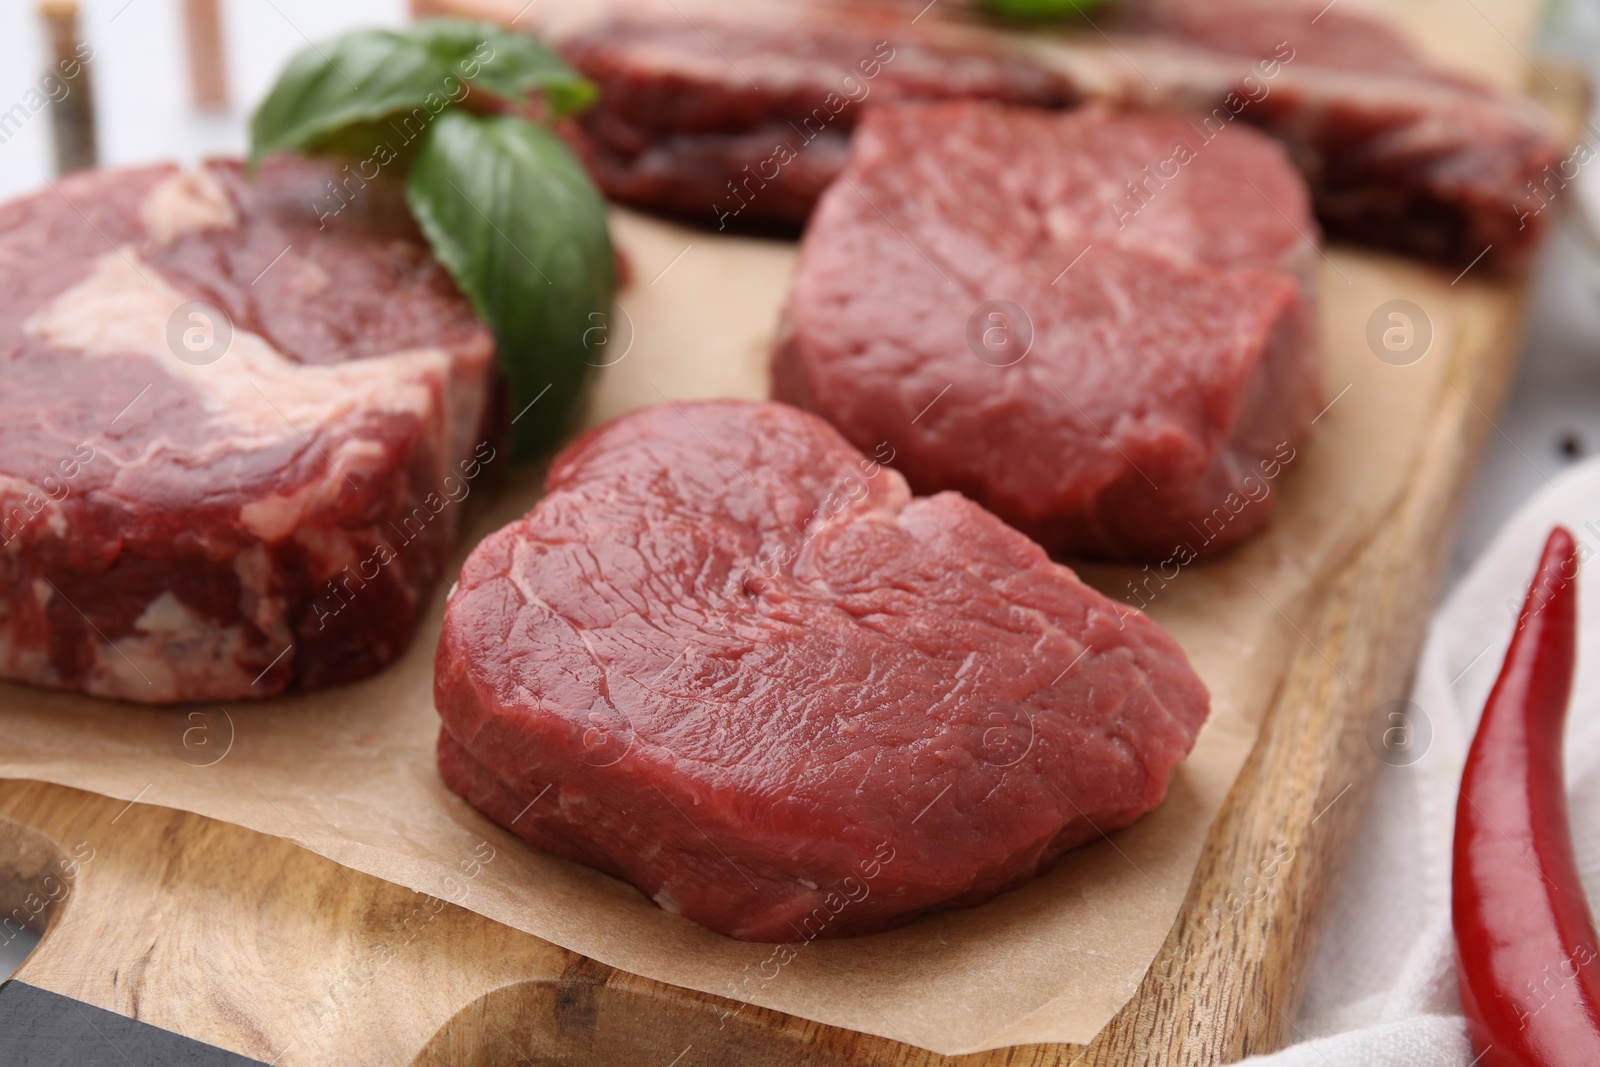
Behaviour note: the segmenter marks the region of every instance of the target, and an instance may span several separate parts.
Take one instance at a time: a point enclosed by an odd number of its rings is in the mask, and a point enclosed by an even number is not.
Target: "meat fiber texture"
[[[1543,232],[1550,171],[1566,153],[1550,119],[1537,106],[1430,67],[1396,31],[1374,17],[1314,0],[1124,0],[1082,30],[1027,32],[976,18],[968,5],[910,0],[823,0],[709,5],[661,0],[605,0],[585,18],[540,16],[571,62],[601,86],[600,102],[570,132],[594,175],[610,197],[722,227],[799,225],[844,163],[848,138],[868,102],[975,97],[1051,108],[1094,99],[1125,107],[1192,111],[1217,131],[1236,123],[1255,125],[1282,140],[1312,187],[1319,216],[1332,235],[1460,264],[1508,270],[1522,267]]]
[[[1208,710],[1208,694],[1174,641],[1148,618],[1093,591],[1024,537],[957,493],[914,499],[899,473],[852,447],[821,420],[781,404],[715,401],[644,408],[582,437],[554,461],[545,498],[526,516],[487,538],[469,557],[448,603],[434,676],[444,780],[490,817],[541,848],[628,880],[662,907],[735,938],[760,941],[808,940],[879,932],[932,909],[978,904],[1048,868],[1066,850],[1132,822],[1161,802],[1174,766],[1189,752]]]
[[[438,576],[456,524],[455,504],[495,449],[479,435],[491,386],[494,344],[413,228],[397,186],[346,179],[332,166],[286,157],[268,161],[252,183],[236,162],[214,161],[190,172],[167,166],[79,172],[41,193],[0,207],[0,567],[0,677],[144,703],[234,699],[356,679],[380,668],[404,650]]]
[[[891,442],[899,468],[917,491],[960,490],[1057,554],[1186,562],[1238,544],[1271,524],[1277,485],[1319,407],[1319,363],[1314,326],[1315,229],[1303,185],[1276,143],[1243,127],[1208,145],[1190,121],[1170,115],[1119,115],[1094,109],[1058,114],[973,102],[875,107],[856,136],[851,164],[822,200],[805,235],[773,367],[773,396],[824,416],[860,448]],[[1171,158],[1176,174],[1128,218],[1108,218],[1102,205],[1152,158]]]

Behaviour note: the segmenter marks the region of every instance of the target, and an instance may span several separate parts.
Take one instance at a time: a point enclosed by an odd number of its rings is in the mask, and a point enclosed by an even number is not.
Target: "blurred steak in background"
[[[1553,125],[1538,106],[1430,66],[1394,28],[1357,10],[1302,0],[1127,0],[1067,29],[1031,30],[984,20],[959,3],[924,4],[923,0],[763,0],[735,5],[669,0],[600,0],[596,3],[530,11],[527,17],[602,89],[600,102],[568,131],[609,197],[720,228],[797,228],[845,161],[847,140],[865,108],[886,101],[975,97],[1057,109],[1093,99],[1121,107],[1186,111],[1221,128],[1239,120],[1281,139],[1312,189],[1318,216],[1330,236],[1399,250],[1448,263],[1512,270],[1522,266],[1542,230],[1533,191],[1564,152]]]

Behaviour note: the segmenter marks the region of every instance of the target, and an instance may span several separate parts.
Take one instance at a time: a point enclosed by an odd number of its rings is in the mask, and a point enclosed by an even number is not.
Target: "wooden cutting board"
[[[47,1047],[60,1047],[62,1026],[79,1028],[73,1057],[45,1062],[162,1063],[175,1061],[156,1034],[113,1032],[92,1017],[31,995],[41,989],[104,1009],[266,1062],[468,1065],[511,1063],[680,1067],[702,1064],[1202,1065],[1224,1063],[1287,1043],[1323,909],[1378,765],[1365,736],[1377,695],[1403,692],[1428,616],[1453,521],[1512,369],[1521,299],[1509,301],[1454,357],[1459,376],[1428,422],[1429,447],[1400,503],[1325,589],[1245,768],[1210,833],[1178,920],[1136,995],[1090,1046],[1038,1045],[954,1058],[628,975],[460,908],[341,866],[285,840],[183,812],[36,782],[0,780],[0,906],[48,932],[8,987],[0,987],[0,1063],[10,1034],[43,1030]],[[1263,895],[1247,890],[1260,857],[1288,846],[1295,856]]]
[[[180,1062],[166,1036],[117,1026],[121,1015],[213,1046],[183,1045],[184,1063],[241,1062],[223,1049],[265,1062],[442,1064],[537,1063],[689,1066],[693,1064],[1215,1064],[1292,1042],[1302,979],[1315,953],[1320,917],[1378,766],[1366,737],[1374,704],[1406,687],[1447,551],[1450,530],[1512,371],[1524,301],[1517,285],[1444,288],[1477,325],[1429,356],[1450,362],[1450,382],[1424,420],[1427,444],[1396,503],[1332,575],[1305,621],[1257,743],[1211,830],[1176,924],[1135,996],[1090,1046],[1030,1045],[963,1057],[944,1057],[886,1039],[822,1025],[620,972],[455,906],[346,868],[284,840],[195,815],[35,782],[0,781],[0,908],[48,932],[11,984],[0,990],[0,1061],[29,1041],[29,1062]],[[1568,116],[1583,113],[1579,79],[1567,73],[1550,101]],[[1259,858],[1288,847],[1295,857],[1258,893]],[[59,1027],[77,1025],[76,1044],[64,1044]],[[1527,9],[1509,0],[1489,12]]]

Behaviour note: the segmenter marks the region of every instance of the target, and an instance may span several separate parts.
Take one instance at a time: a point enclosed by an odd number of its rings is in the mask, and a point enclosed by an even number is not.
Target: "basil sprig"
[[[539,409],[525,410],[533,402],[560,410],[578,396],[597,350],[590,328],[604,323],[615,281],[615,262],[602,198],[565,145],[546,127],[507,116],[481,117],[456,110],[442,114],[421,146],[408,178],[407,200],[434,252],[469,297],[480,318],[494,325],[501,349],[527,353],[532,358],[501,360],[513,398],[514,433]]]
[[[1010,18],[1022,20],[1043,20],[1062,19],[1082,14],[1104,5],[1109,0],[983,0],[984,6],[991,12]]]
[[[469,97],[487,97],[490,111],[524,111],[535,96],[552,119],[574,113],[592,104],[596,90],[539,41],[487,23],[433,18],[404,31],[364,30],[304,50],[292,59],[252,119],[251,166],[272,152],[286,150],[357,157],[371,167],[405,173],[407,202],[438,259],[496,336],[499,362],[510,387],[514,452],[523,458],[541,451],[567,430],[605,334],[616,281],[616,266],[602,198],[575,158],[546,126],[510,113],[481,114],[456,106]]]

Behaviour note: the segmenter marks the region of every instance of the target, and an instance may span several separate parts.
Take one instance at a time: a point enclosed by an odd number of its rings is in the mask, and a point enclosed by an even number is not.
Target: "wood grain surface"
[[[1295,1040],[1293,1021],[1325,907],[1380,763],[1365,738],[1373,709],[1405,693],[1447,552],[1450,530],[1513,369],[1524,299],[1515,285],[1463,290],[1457,299],[1479,303],[1478,328],[1449,351],[1451,379],[1427,422],[1428,443],[1395,505],[1322,588],[1252,754],[1213,826],[1177,922],[1136,995],[1090,1046],[1036,1045],[952,1058],[621,973],[464,909],[340,866],[284,840],[190,814],[34,782],[0,781],[0,909],[47,933],[17,979],[270,1063],[469,1065],[523,1062],[691,1067],[696,1064],[1032,1065],[1221,1064]],[[1566,115],[1582,114],[1576,77],[1553,102]]]

